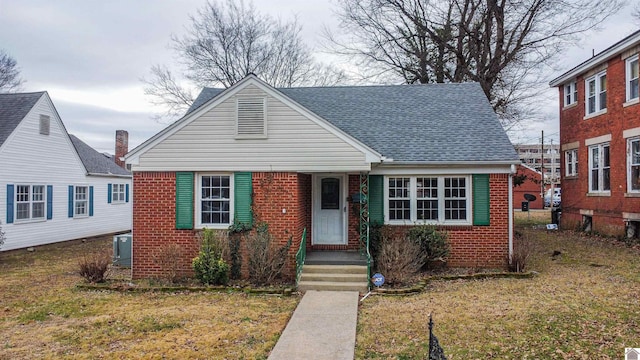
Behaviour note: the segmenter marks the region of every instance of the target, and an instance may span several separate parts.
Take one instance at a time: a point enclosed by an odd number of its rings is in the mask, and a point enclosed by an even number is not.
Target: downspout
[[[510,264],[512,259],[513,253],[513,234],[514,236],[513,221],[513,176],[516,172],[516,166],[512,164],[511,167],[511,171],[508,177],[508,204],[509,202],[508,209],[509,213],[508,218],[508,246],[509,262]]]

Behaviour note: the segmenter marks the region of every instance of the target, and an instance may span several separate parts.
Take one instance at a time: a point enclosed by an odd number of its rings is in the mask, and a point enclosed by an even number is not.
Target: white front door
[[[345,175],[329,174],[331,175],[315,175],[313,185],[313,232],[312,234],[313,244],[338,245],[346,244],[345,230],[346,216],[346,204]]]

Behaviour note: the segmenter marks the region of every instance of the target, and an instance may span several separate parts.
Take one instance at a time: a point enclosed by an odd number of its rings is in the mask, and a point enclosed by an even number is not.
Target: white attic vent
[[[237,99],[237,116],[236,129],[238,138],[266,138],[265,98],[247,98],[243,97]]]
[[[49,135],[50,133],[50,117],[46,115],[40,115],[39,128],[39,133],[43,135]]]

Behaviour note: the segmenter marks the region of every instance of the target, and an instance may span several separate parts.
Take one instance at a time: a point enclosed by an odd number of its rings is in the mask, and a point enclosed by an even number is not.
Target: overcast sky
[[[124,129],[129,131],[130,150],[166,126],[153,120],[153,114],[161,111],[148,102],[139,79],[148,75],[152,64],[164,64],[179,70],[173,51],[168,46],[172,34],[181,35],[190,18],[207,0],[95,0],[0,0],[0,47],[16,59],[25,82],[24,91],[48,91],[69,133],[74,134],[99,151],[113,153],[115,130]],[[323,25],[339,33],[332,0],[301,1],[297,0],[253,0],[259,11],[286,20],[296,15],[303,27],[302,36],[308,46],[315,48],[320,41]],[[559,68],[565,71],[590,57],[593,48],[597,53],[636,30],[638,26],[629,16],[630,9],[622,9],[617,16],[608,20],[601,29],[585,35],[581,43],[568,49]],[[550,89],[541,105],[544,110],[546,121],[528,124],[526,128],[511,135],[512,141],[530,143],[539,141],[541,131],[558,143],[558,120],[557,90]],[[547,81],[561,73],[552,71]]]

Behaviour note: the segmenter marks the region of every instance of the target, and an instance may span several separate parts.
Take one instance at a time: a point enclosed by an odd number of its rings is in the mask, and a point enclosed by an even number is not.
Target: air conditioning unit
[[[127,234],[114,235],[113,240],[113,265],[122,267],[126,267],[131,268],[132,240],[132,232]]]

